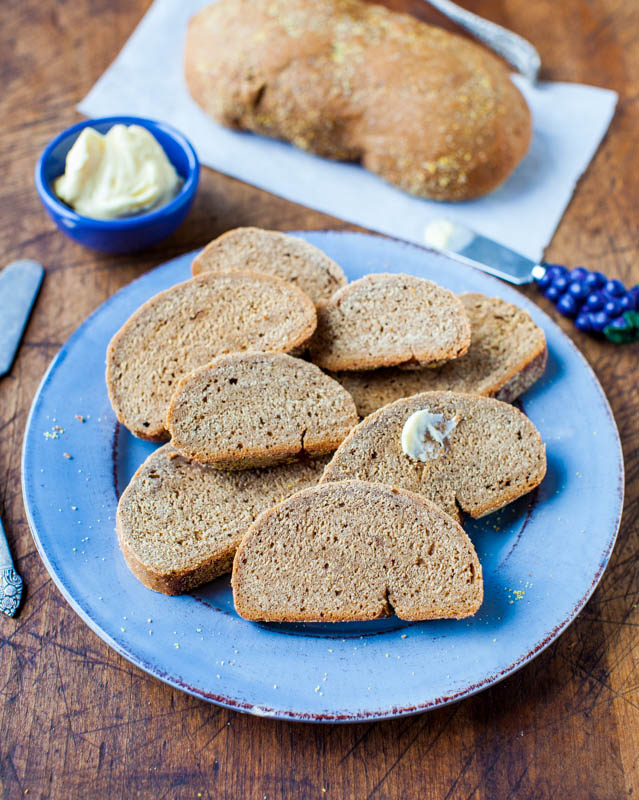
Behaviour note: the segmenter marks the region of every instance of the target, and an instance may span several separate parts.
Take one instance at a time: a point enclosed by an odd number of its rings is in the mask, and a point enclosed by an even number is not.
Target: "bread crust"
[[[528,108],[501,61],[474,42],[381,6],[356,0],[223,0],[198,12],[189,23],[185,48],[185,79],[192,97],[211,116],[223,125],[286,140],[309,152],[332,159],[356,161],[389,182],[414,195],[448,201],[470,200],[492,191],[508,177],[528,150],[532,127]]]
[[[145,564],[138,558],[129,545],[122,531],[121,525],[116,518],[116,527],[119,545],[128,567],[137,579],[148,588],[154,591],[168,595],[174,596],[186,593],[197,587],[213,580],[221,575],[230,571],[235,551],[235,547],[229,547],[226,551],[212,555],[209,560],[191,569],[172,573],[162,573]]]
[[[347,279],[341,267],[318,248],[300,238],[279,232],[252,227],[243,227],[227,231],[209,243],[192,263],[192,274],[197,275],[203,272],[225,272],[249,269],[271,274],[293,283],[305,292],[316,303],[326,300],[338,289],[347,284]]]
[[[546,367],[548,354],[547,348],[545,345],[535,356],[521,363],[520,369],[513,370],[512,374],[497,387],[497,385],[486,394],[504,402],[512,403],[524,392],[540,379],[544,372]]]

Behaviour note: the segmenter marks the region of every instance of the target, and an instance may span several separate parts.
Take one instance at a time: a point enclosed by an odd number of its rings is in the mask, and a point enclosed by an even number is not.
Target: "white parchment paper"
[[[440,203],[414,198],[389,185],[357,165],[332,162],[305,153],[287,144],[251,134],[230,131],[212,122],[187,94],[182,68],[184,35],[188,19],[211,0],[156,0],[117,58],[79,105],[79,110],[90,117],[124,114],[144,116],[168,122],[182,131],[192,142],[203,164],[296,202],[376,231],[421,244],[427,221],[442,216],[458,221],[534,259],[540,259],[558,224],[581,174],[585,171],[610,123],[618,96],[612,91],[578,84],[542,83],[533,88],[519,76],[513,77],[531,107],[535,131],[529,153],[510,179],[490,196],[460,204]]]

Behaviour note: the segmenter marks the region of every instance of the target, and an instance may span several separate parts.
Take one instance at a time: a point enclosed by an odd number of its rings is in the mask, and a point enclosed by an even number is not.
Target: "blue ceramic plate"
[[[502,282],[423,249],[386,238],[351,233],[317,232],[301,234],[340,263],[351,280],[375,271],[400,271],[430,278],[456,291],[470,290],[498,296],[526,308],[547,333],[550,359],[545,376],[524,397],[520,404],[539,429],[547,446],[548,474],[538,490],[498,513],[467,525],[483,566],[486,600],[474,619],[407,624],[395,618],[367,623],[287,625],[247,623],[235,614],[227,576],[183,597],[166,597],[146,589],[130,574],[117,545],[114,523],[118,494],[154,445],[136,440],[116,424],[104,385],[104,355],[108,340],[138,306],[159,291],[189,277],[192,255],[184,255],[146,274],[108,300],[75,333],[53,361],[34,400],[24,442],[23,487],[26,510],[37,547],[53,579],[70,604],[99,636],[134,664],[170,684],[212,702],[263,716],[314,721],[349,721],[395,717],[443,705],[485,689],[527,663],[564,631],[592,594],[609,559],[619,523],[623,493],[623,463],[617,430],[604,394],[588,364],[560,329],[535,305]]]

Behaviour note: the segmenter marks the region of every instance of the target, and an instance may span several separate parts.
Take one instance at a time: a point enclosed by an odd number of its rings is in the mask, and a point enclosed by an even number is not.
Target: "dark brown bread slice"
[[[261,273],[272,274],[296,285],[316,303],[328,299],[339,288],[348,283],[342,268],[319,249],[298,237],[254,227],[245,227],[228,231],[209,243],[193,262],[192,269],[194,276],[203,272],[224,272],[250,269]]]
[[[318,323],[316,332],[309,344],[311,359],[321,367],[330,370],[364,370],[387,366],[400,365],[418,367],[428,363],[456,358],[466,352],[470,343],[470,326],[462,304],[453,293],[428,280],[407,275],[381,273],[368,275],[338,290],[329,301],[318,305]]]
[[[186,457],[225,468],[243,469],[276,463],[305,455],[313,456],[334,451],[358,420],[354,403],[347,391],[313,364],[284,354],[244,353],[219,357],[210,364],[187,375],[179,382],[168,411],[167,426],[171,434],[173,446]]]
[[[469,617],[479,609],[484,595],[481,567],[472,543],[459,524],[421,496],[379,484],[348,480],[340,483],[326,484],[299,492],[257,517],[238,549],[233,565],[232,582],[236,611],[245,619],[271,621],[342,621],[374,619],[395,614],[402,619],[415,620]]]
[[[533,489],[540,483],[546,472],[545,448],[537,430],[531,421],[514,406],[491,398],[448,392],[427,392],[397,401],[373,413],[358,425],[339,447],[325,471],[321,482],[358,479],[381,482],[423,494],[456,519],[460,518],[459,509],[477,518],[493,512]],[[426,461],[413,459],[403,452],[401,438],[404,425],[411,415],[422,410],[441,415],[445,421],[456,420],[456,426],[447,438],[441,455]]]
[[[229,473],[187,461],[168,444],[153,452],[137,471],[119,501],[116,519],[116,525],[120,546],[129,567],[136,577],[150,589],[170,595],[184,593],[230,570],[235,551],[249,526],[260,513],[291,494],[316,483],[326,462],[326,458],[263,469]]]
[[[391,368],[361,372],[342,372],[333,375],[349,392],[355,401],[359,415],[363,417],[400,398],[427,391],[445,390],[491,396],[510,403],[542,376],[546,365],[547,351],[544,332],[533,321],[527,312],[498,298],[489,298],[479,294],[469,293],[458,296],[465,308],[471,327],[471,344],[467,353],[438,367],[409,371]]]
[[[221,275],[207,272],[156,295],[135,312],[111,340],[107,352],[106,382],[110,400],[118,419],[136,436],[154,441],[167,440],[166,416],[171,396],[180,378],[223,353],[251,350],[287,352],[303,344],[315,330],[316,314],[312,300],[298,288],[273,276],[248,271]]]
[[[348,0],[222,0],[200,11],[190,22],[185,45],[185,71],[188,90],[205,111],[224,125],[287,140],[306,150],[332,159],[361,161],[364,166],[408,192],[440,200],[462,200],[483,195],[502,183],[526,153],[531,135],[530,113],[522,96],[511,81],[507,70],[492,54],[469,40],[374,4]]]

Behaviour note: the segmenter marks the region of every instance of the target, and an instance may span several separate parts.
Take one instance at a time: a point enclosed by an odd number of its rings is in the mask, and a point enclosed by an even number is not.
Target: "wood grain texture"
[[[55,133],[79,118],[73,107],[107,66],[148,7],[146,0],[3,0],[0,17],[0,175],[0,246],[4,263],[18,257],[35,257],[47,266],[47,276],[16,364],[0,385],[0,510],[28,592],[19,618],[0,620],[0,796],[6,800],[21,798],[209,798],[253,800],[464,798],[623,798],[639,792],[639,424],[636,369],[639,345],[620,348],[580,335],[562,319],[558,321],[586,355],[607,392],[621,431],[627,472],[627,498],[619,539],[603,581],[582,614],[561,639],[525,668],[496,687],[448,708],[402,720],[365,725],[316,727],[248,717],[208,705],[152,679],[113,652],[80,621],[51,582],[35,550],[24,515],[20,489],[19,453],[29,405],[45,368],[59,346],[95,307],[141,272],[241,224],[282,229],[352,227],[205,169],[193,212],[183,227],[164,243],[136,257],[101,256],[82,249],[57,232],[40,207],[31,178],[37,153]],[[639,150],[635,144],[639,122],[639,14],[636,3],[625,0],[482,0],[467,0],[466,6],[518,31],[539,46],[547,78],[581,81],[618,90],[621,101],[607,137],[583,179],[547,254],[548,259],[600,269],[629,283],[639,281]],[[420,0],[395,0],[390,4],[429,20],[442,20]],[[557,319],[548,301],[539,303]]]

